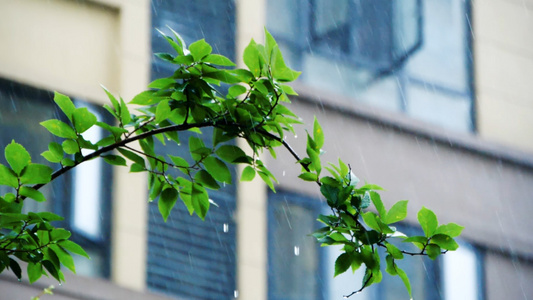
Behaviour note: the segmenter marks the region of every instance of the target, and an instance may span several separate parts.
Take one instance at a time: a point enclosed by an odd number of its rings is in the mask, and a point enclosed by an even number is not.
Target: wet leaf
[[[193,57],[195,61],[199,61],[201,60],[209,54],[211,53],[212,49],[212,47],[203,39],[201,39],[189,45],[189,50]]]
[[[210,175],[217,180],[221,182],[227,183],[231,183],[231,174],[228,168],[224,162],[217,158],[212,156],[207,156],[202,162],[205,168]]]
[[[21,175],[20,182],[23,184],[45,184],[51,181],[51,177],[53,170],[49,167],[45,165],[32,163],[25,167]]]
[[[256,172],[254,168],[250,166],[247,166],[243,169],[241,177],[241,181],[252,181],[254,178],[256,174]]]
[[[72,116],[73,122],[75,128],[78,133],[82,133],[86,131],[94,125],[96,124],[97,120],[96,116],[87,110],[86,106],[82,108],[78,108],[74,111]]]
[[[59,120],[53,119],[45,121],[39,123],[44,127],[51,133],[59,137],[64,138],[77,139],[77,135],[73,128],[67,124]]]
[[[160,197],[158,203],[158,207],[161,214],[165,222],[167,221],[169,215],[177,200],[178,196],[178,191],[173,187],[170,187],[166,188],[161,192]]]
[[[13,141],[5,147],[5,157],[11,168],[16,174],[20,174],[25,167],[30,164],[31,160],[30,154],[26,150],[22,145]]]
[[[437,229],[438,223],[436,215],[430,210],[424,207],[418,212],[417,218],[424,232],[426,237],[430,237],[434,234],[436,229]]]

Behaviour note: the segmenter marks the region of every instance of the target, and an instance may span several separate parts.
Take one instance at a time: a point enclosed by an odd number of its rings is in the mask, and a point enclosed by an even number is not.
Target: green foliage
[[[361,289],[382,280],[381,264],[378,248],[384,248],[387,274],[400,277],[411,294],[409,279],[396,263],[407,255],[428,255],[432,260],[445,251],[458,249],[454,239],[461,233],[462,227],[452,223],[439,226],[436,215],[426,207],[419,211],[418,220],[425,235],[408,237],[397,231],[393,225],[407,217],[407,200],[399,201],[387,210],[378,192],[383,188],[370,184],[357,187],[359,180],[348,165],[339,159],[338,164],[324,165],[321,157],[326,141],[321,125],[315,117],[312,132],[307,134],[306,157],[300,158],[284,140],[285,133],[294,133],[293,125],[301,123],[299,118],[284,105],[296,92],[285,83],[295,80],[301,74],[288,68],[274,39],[267,31],[265,46],[251,41],[244,51],[243,59],[247,69],[234,68],[235,64],[224,56],[212,53],[212,48],[204,39],[193,43],[188,48],[179,35],[173,31],[174,37],[163,35],[176,53],[156,53],[158,57],[174,65],[177,70],[169,77],[157,79],[150,83],[147,90],[136,95],[129,103],[137,105],[137,113],[133,115],[123,99],[118,99],[105,89],[111,105],[103,105],[118,125],[102,123],[86,108],[76,108],[69,97],[55,92],[54,100],[66,117],[62,120],[52,119],[41,123],[50,133],[62,139],[61,143],[52,141],[42,155],[55,169],[31,162],[31,157],[22,145],[13,142],[5,147],[5,156],[8,166],[0,165],[0,183],[11,190],[0,198],[0,270],[9,269],[21,278],[20,261],[26,262],[30,283],[48,274],[60,281],[65,280],[60,266],[76,271],[71,254],[89,257],[80,246],[69,240],[70,232],[50,224],[62,218],[49,212],[22,214],[22,207],[26,201],[46,201],[39,188],[83,162],[100,157],[108,164],[129,167],[130,172],[148,172],[149,200],[158,202],[159,210],[165,222],[176,205],[185,205],[190,213],[205,219],[211,205],[208,192],[232,182],[231,165],[243,164],[240,180],[251,181],[258,175],[274,192],[277,180],[258,156],[265,150],[276,156],[275,148],[282,147],[289,151],[300,165],[302,180],[316,183],[331,209],[331,214],[317,217],[324,227],[312,234],[322,246],[341,245],[342,250],[335,263],[335,276],[365,266],[365,274]],[[156,153],[155,143],[175,144],[189,150],[186,156]],[[193,131],[199,134],[207,127],[213,128],[212,144],[193,134],[183,146],[178,135],[184,131]],[[83,133],[96,125],[109,134],[94,144],[83,137]],[[401,250],[390,241],[397,238],[416,245],[421,251],[413,253]],[[249,154],[232,142],[238,138],[245,140],[252,150]],[[221,84],[227,88],[227,94],[221,92]],[[86,156],[82,149],[91,149]]]

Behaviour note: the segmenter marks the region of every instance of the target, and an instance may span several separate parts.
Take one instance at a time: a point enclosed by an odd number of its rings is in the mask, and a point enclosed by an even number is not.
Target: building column
[[[267,189],[260,177],[256,176],[252,182],[237,182],[237,212],[236,216],[237,230],[237,293],[239,299],[254,299],[258,300],[267,299],[267,286],[268,282],[267,273],[267,197]],[[242,53],[252,38],[259,42],[263,41],[264,35],[266,0],[237,0],[236,5],[237,14],[236,45],[238,67],[244,67],[242,60]],[[245,149],[249,147],[244,140],[238,140],[238,146]],[[238,167],[238,177],[242,171],[242,167]]]

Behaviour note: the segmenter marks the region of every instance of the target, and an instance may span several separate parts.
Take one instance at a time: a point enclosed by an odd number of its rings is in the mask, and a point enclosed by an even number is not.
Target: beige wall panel
[[[531,96],[533,93],[533,85],[531,81],[533,77],[533,58],[524,57],[502,49],[491,44],[481,43],[476,46],[476,61],[475,65],[476,87],[477,93],[487,93],[498,92],[505,95],[509,102],[514,102],[533,107],[533,99]]]
[[[237,232],[237,287],[239,299],[253,299],[260,300],[267,299],[267,200],[266,187],[259,177],[250,182],[240,183],[237,187],[237,210],[236,214]],[[236,61],[239,66],[243,67],[242,53],[252,38],[261,43],[264,37],[265,11],[266,0],[236,0],[237,21],[236,36]],[[244,141],[239,141],[241,147],[248,148]]]
[[[533,1],[529,4],[532,5],[530,9],[525,5],[525,1],[485,0],[483,1],[477,1],[473,2],[473,16],[475,32],[475,41],[476,45],[480,43],[489,43],[523,56],[533,58],[533,17],[532,19],[533,9]]]
[[[70,95],[93,100],[103,99],[105,95],[101,92],[100,83],[117,92],[119,86],[120,67],[118,57],[120,46],[118,35],[119,16],[117,10],[85,1],[75,1],[59,0],[51,1],[31,0],[17,1],[1,0],[0,8],[0,76],[30,84],[50,90],[59,90]]]
[[[533,220],[530,215],[533,210],[533,175],[530,170],[445,145],[360,119],[351,117],[332,111],[324,111],[320,104],[312,105],[299,102],[296,98],[292,107],[295,112],[302,117],[306,124],[312,124],[313,115],[317,115],[323,127],[326,137],[323,160],[336,162],[339,157],[351,165],[355,174],[364,182],[375,183],[384,187],[383,200],[389,208],[393,202],[404,199],[410,200],[408,208],[410,222],[416,222],[416,214],[422,206],[426,206],[436,212],[441,223],[455,222],[466,227],[464,237],[476,242],[489,246],[521,252],[528,252],[533,246],[533,242],[528,236],[523,234],[523,228],[533,228]],[[297,177],[299,169],[294,163],[294,159],[288,156],[286,151],[279,149],[279,159],[271,161],[269,166],[276,171],[282,189],[320,196],[318,187],[311,183],[303,183]],[[300,127],[297,138],[291,137],[287,139],[299,154],[305,155],[305,134]]]
[[[478,126],[479,134],[484,138],[488,140],[504,143],[518,148],[533,153],[533,115],[533,106],[523,104],[512,101],[509,96],[495,92],[490,93],[488,90],[487,93],[479,93],[477,99],[478,103],[477,107],[478,113]]]
[[[514,299],[529,299],[533,293],[533,265],[532,261],[525,261],[512,257],[502,256],[497,253],[489,253],[485,257],[485,276],[486,280],[485,284],[487,295],[487,300]]]

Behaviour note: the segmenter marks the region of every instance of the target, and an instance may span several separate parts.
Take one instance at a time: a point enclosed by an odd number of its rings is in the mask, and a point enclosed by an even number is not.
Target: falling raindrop
[[[238,294],[239,294],[237,290],[234,290],[234,298],[238,298]]]
[[[299,246],[294,246],[294,254],[295,256],[299,256],[300,252],[300,250]]]
[[[229,232],[229,225],[228,223],[224,223],[223,226],[223,232],[225,233]]]
[[[295,133],[294,138],[296,139],[298,137]]]
[[[282,173],[282,176],[285,176],[285,172],[286,174],[285,169]]]

